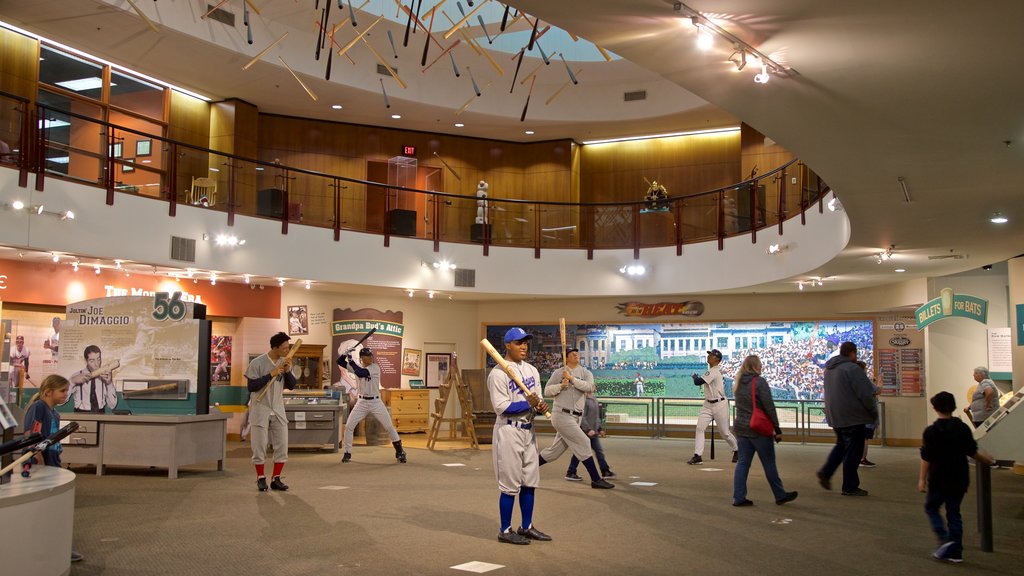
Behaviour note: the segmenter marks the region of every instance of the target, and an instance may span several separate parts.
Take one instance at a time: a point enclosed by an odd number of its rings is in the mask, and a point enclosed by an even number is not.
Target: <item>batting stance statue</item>
[[[596,391],[593,374],[586,368],[579,364],[579,349],[572,348],[567,351],[566,366],[553,372],[544,389],[544,396],[554,397],[551,420],[556,432],[554,443],[539,454],[539,466],[560,458],[567,448],[583,463],[590,476],[592,488],[599,489],[615,488],[613,484],[603,479],[599,473],[595,464],[590,439],[580,426],[587,393]]]
[[[355,428],[368,414],[372,414],[387,430],[395,450],[395,457],[401,463],[407,463],[407,456],[399,436],[392,424],[390,414],[380,397],[381,368],[374,361],[373,352],[368,348],[362,348],[358,354],[359,358],[358,363],[347,354],[342,354],[337,361],[342,370],[349,370],[354,373],[358,381],[358,399],[348,418],[344,440],[344,451],[342,463],[348,463],[351,459],[352,440]]]
[[[539,466],[536,440],[533,430],[533,420],[537,412],[546,412],[549,408],[538,394],[540,377],[536,368],[525,361],[531,336],[517,326],[507,331],[504,338],[506,350],[505,359],[531,393],[526,395],[501,366],[497,366],[488,374],[487,385],[496,420],[493,432],[492,458],[499,489],[500,529],[499,542],[523,545],[530,544],[529,540],[550,541],[551,537],[536,529],[532,524],[535,490],[539,483]],[[521,526],[514,533],[511,529],[511,521],[516,495],[519,495],[519,505],[522,518]]]
[[[705,430],[712,421],[716,423],[719,431],[733,452],[732,462],[736,463],[738,459],[737,442],[734,436],[729,432],[729,415],[728,404],[725,394],[724,382],[719,365],[723,359],[720,350],[714,349],[707,352],[707,362],[710,368],[701,376],[692,373],[692,378],[695,385],[704,387],[704,402],[700,411],[695,431],[695,455],[686,463],[692,465],[698,465],[703,463],[702,457],[705,441]]]
[[[256,469],[258,490],[264,492],[268,490],[264,467],[268,442],[273,445],[273,471],[270,489],[284,491],[289,489],[281,480],[280,475],[288,456],[288,422],[283,399],[283,390],[296,388],[296,378],[291,374],[292,362],[288,354],[291,345],[289,336],[281,331],[270,338],[270,349],[268,353],[259,356],[251,361],[244,373],[250,395],[249,414],[252,460]],[[269,386],[269,390],[261,396],[260,391]]]

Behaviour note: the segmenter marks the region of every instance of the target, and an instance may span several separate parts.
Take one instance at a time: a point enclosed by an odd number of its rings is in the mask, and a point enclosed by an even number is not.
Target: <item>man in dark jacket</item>
[[[873,395],[874,387],[862,368],[856,364],[857,348],[853,342],[845,342],[840,346],[839,355],[826,362],[824,377],[825,414],[837,437],[836,443],[824,465],[817,473],[819,484],[827,490],[831,490],[831,477],[839,466],[843,466],[842,494],[850,496],[867,496],[868,492],[860,488],[858,469],[863,452],[866,433],[866,425],[874,423],[877,416],[877,409]]]

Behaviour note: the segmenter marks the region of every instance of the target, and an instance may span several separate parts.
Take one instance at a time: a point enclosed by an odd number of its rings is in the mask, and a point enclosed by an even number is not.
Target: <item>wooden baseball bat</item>
[[[122,394],[125,397],[140,395],[153,392],[158,392],[176,390],[179,385],[177,382],[170,383],[153,387],[144,389],[123,391]]]
[[[107,373],[119,368],[120,364],[120,360],[114,360],[103,364],[97,369],[89,373],[88,376],[89,379],[93,379],[102,374]]]
[[[485,350],[495,361],[509,376],[517,385],[523,393],[525,395],[529,396],[534,394],[525,386],[520,377],[486,338],[479,343]],[[550,419],[551,415],[549,410],[543,414]]]
[[[255,401],[258,402],[262,400],[278,378],[283,378],[283,372],[278,377],[271,380],[256,396]],[[290,349],[288,353],[279,365],[281,365],[291,359],[298,350],[301,345],[302,341],[301,339],[297,339]]]
[[[566,325],[565,318],[561,317],[559,323],[560,321],[560,332],[561,346],[563,365],[565,367],[567,367],[566,337]]]

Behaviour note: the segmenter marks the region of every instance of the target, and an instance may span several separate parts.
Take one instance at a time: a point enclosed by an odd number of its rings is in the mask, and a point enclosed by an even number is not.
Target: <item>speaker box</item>
[[[257,194],[257,215],[265,217],[280,219],[283,215],[283,198],[284,194],[282,190],[274,188],[260,189]]]
[[[393,235],[408,236],[415,236],[416,232],[416,212],[412,210],[397,209],[393,209],[388,212],[390,225],[389,226],[389,234]]]
[[[471,224],[471,242],[478,243],[483,243],[485,236],[487,239],[487,243],[489,244],[493,242],[492,231],[491,225],[487,224]]]

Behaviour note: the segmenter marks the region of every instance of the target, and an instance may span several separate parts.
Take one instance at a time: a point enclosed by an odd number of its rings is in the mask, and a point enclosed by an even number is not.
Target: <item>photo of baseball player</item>
[[[74,412],[105,413],[107,408],[113,409],[117,403],[117,396],[112,374],[113,366],[104,369],[101,349],[96,345],[90,345],[85,348],[83,355],[86,362],[86,367],[72,375],[68,378],[72,385],[71,394],[74,404]]]
[[[725,394],[724,380],[719,365],[722,360],[722,353],[715,348],[707,352],[707,361],[709,368],[702,377],[692,373],[692,378],[695,385],[699,386],[703,385],[704,401],[698,417],[695,432],[695,451],[693,457],[686,463],[692,465],[703,464],[702,455],[704,451],[705,439],[705,430],[713,420],[718,427],[719,431],[733,452],[732,462],[736,464],[738,457],[737,442],[729,428],[729,415],[728,404]]]
[[[500,365],[493,368],[487,376],[487,387],[496,418],[493,431],[492,458],[499,489],[500,529],[498,542],[522,545],[530,544],[530,540],[550,541],[551,537],[538,530],[533,524],[535,491],[539,483],[539,458],[533,426],[533,420],[537,412],[547,412],[548,406],[538,394],[540,378],[538,370],[525,360],[529,350],[530,335],[520,327],[508,329],[504,336],[505,357],[510,369],[515,372],[530,393],[526,394]],[[522,518],[521,525],[515,533],[511,529],[512,514],[517,494]]]
[[[43,348],[51,351],[52,360],[57,361],[59,357],[59,343],[62,319],[58,317],[53,317],[51,321],[52,327],[54,333],[48,338],[43,341]]]
[[[376,364],[372,350],[364,347],[358,353],[358,362],[349,355],[355,350],[349,349],[340,355],[337,362],[343,371],[349,370],[354,373],[358,381],[358,398],[348,417],[343,444],[343,454],[342,463],[350,462],[354,428],[368,415],[372,415],[386,429],[395,451],[395,458],[401,463],[407,463],[407,455],[403,448],[400,438],[392,423],[391,416],[380,397],[380,385],[381,371],[380,366]]]
[[[15,345],[11,350],[9,355],[10,367],[9,381],[12,387],[22,387],[22,377],[29,379],[30,350],[25,347],[25,341],[24,336],[18,335],[15,340]]]
[[[249,407],[249,418],[252,458],[257,476],[257,487],[260,492],[266,492],[268,488],[265,472],[266,449],[269,442],[274,448],[272,480],[269,489],[287,491],[289,487],[281,481],[280,475],[288,458],[288,422],[283,397],[283,389],[295,389],[297,382],[291,371],[292,361],[288,355],[291,347],[289,336],[281,331],[270,337],[270,350],[266,353],[256,357],[249,364],[244,374],[250,394]],[[268,387],[267,393],[260,392]]]
[[[539,459],[540,466],[559,458],[568,448],[576,458],[580,460],[589,474],[592,488],[599,489],[612,489],[614,485],[603,479],[598,470],[594,460],[590,439],[580,426],[580,420],[583,415],[587,394],[596,390],[593,374],[585,367],[579,364],[579,349],[574,347],[567,350],[566,366],[553,371],[544,389],[544,396],[554,398],[552,409],[551,422],[557,432],[552,445],[540,452]]]

